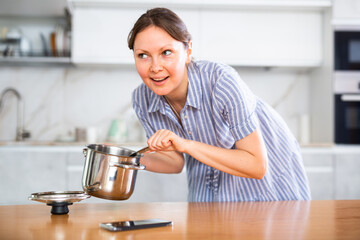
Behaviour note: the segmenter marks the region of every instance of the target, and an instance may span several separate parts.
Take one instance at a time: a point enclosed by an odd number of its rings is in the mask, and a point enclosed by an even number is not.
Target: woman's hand
[[[163,130],[159,130],[148,139],[147,143],[151,151],[173,151],[184,152],[187,140],[183,138],[180,137],[171,131],[170,130],[162,129]]]
[[[182,138],[178,136],[174,133],[168,130],[159,130],[150,137],[147,142],[150,152],[156,152],[153,154],[145,154],[141,159],[141,164],[145,165],[147,170],[150,171],[164,173],[180,173],[184,166],[184,158],[181,152],[183,152],[185,148],[185,144],[188,140]]]

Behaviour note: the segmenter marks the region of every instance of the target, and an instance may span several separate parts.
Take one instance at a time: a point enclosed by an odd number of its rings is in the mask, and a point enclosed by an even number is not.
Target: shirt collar
[[[201,107],[202,94],[201,77],[199,73],[198,69],[196,65],[196,62],[191,62],[187,67],[188,73],[188,77],[189,81],[188,90],[187,101],[185,105],[185,106],[188,105],[195,108],[200,109]]]
[[[194,108],[201,109],[202,90],[200,78],[200,76],[196,70],[197,70],[196,64],[192,62],[187,66],[189,84],[188,85],[188,89],[187,100],[185,106],[190,106]],[[148,109],[148,112],[154,112],[159,111],[163,114],[165,114],[165,110],[166,100],[161,96],[156,95],[156,94],[151,91],[150,98],[150,102],[151,102]]]

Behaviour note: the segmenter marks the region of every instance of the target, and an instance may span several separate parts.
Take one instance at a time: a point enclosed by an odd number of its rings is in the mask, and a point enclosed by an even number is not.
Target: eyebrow
[[[162,51],[166,50],[170,48],[171,49],[175,49],[171,44],[167,44],[163,46],[160,48],[160,51]],[[134,52],[138,51],[142,51],[143,52],[148,53],[149,51],[142,49],[141,48],[137,49],[134,48]]]

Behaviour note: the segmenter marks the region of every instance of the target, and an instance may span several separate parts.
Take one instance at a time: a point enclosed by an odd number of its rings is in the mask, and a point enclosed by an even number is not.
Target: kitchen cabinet
[[[127,46],[127,37],[131,28],[139,16],[149,8],[157,6],[163,6],[168,7],[175,11],[186,23],[193,37],[194,59],[204,59],[220,61],[235,66],[251,66],[317,67],[322,64],[322,14],[321,9],[329,7],[329,1],[295,1],[284,1],[280,4],[276,1],[255,1],[251,3],[244,1],[213,1],[207,4],[196,1],[165,1],[161,2],[147,1],[137,1],[129,2],[120,0],[108,2],[71,0],[70,5],[72,6],[73,24],[72,61],[76,64],[113,64],[117,65],[133,63],[132,53]]]
[[[82,174],[85,159],[82,152],[83,146],[0,146],[0,191],[3,193],[0,198],[0,205],[9,204],[30,204],[34,203],[27,199],[31,193],[49,191],[82,191]],[[302,147],[302,153],[306,172],[309,179],[313,200],[354,199],[360,199],[360,175],[358,169],[360,169],[360,147],[348,147],[336,146],[334,147]],[[132,196],[125,202],[178,202],[187,201],[188,190],[187,186],[186,169],[179,174],[162,174],[143,171],[138,171],[135,188]],[[91,197],[85,201],[95,203],[110,202],[107,200]],[[128,148],[137,150],[143,146],[127,146]]]
[[[127,46],[127,37],[135,20],[144,11],[139,9],[126,9],[100,8],[77,8],[73,11],[72,56],[72,62],[79,64],[128,64],[132,63],[132,53]]]
[[[311,148],[306,147],[302,149],[302,154],[304,161],[305,168],[309,181],[312,193],[312,198],[315,200],[327,200],[336,199],[340,200],[347,199],[360,199],[360,174],[358,170],[360,167],[360,146],[346,146],[338,145],[340,146]]]
[[[4,146],[0,148],[0,191],[2,194],[0,198],[0,205],[9,204],[29,204],[36,203],[28,200],[29,195],[35,192],[58,191],[82,191],[82,176],[85,158],[82,152],[83,146]],[[143,171],[138,171],[135,188],[132,196],[125,202],[176,202],[187,201],[187,184],[185,169],[181,174],[160,174]],[[85,201],[92,203],[110,202],[108,200],[91,197]],[[137,150],[142,147],[130,146],[127,148]]]
[[[252,66],[267,66],[312,67],[320,66],[322,59],[321,47],[322,25],[322,15],[317,12],[289,11],[279,10],[274,10],[270,11],[260,10],[212,10],[202,11],[201,16],[201,29],[200,33],[201,39],[201,58],[224,62],[231,65]]]
[[[359,187],[360,179],[360,153],[351,154],[347,153],[338,153],[335,155],[336,159],[336,171],[335,175],[336,183],[335,187],[336,189],[335,195],[335,199],[360,199],[360,185]]]
[[[31,193],[49,191],[60,191],[65,189],[66,183],[66,161],[64,161],[67,152],[57,151],[44,151],[40,149],[30,150],[27,149],[23,150],[15,146],[14,148],[0,149],[0,190],[1,194],[0,201],[0,205],[5,204],[28,204],[31,202],[27,199]]]
[[[326,153],[320,152],[303,152],[303,157],[306,173],[307,174],[311,190],[311,195],[313,200],[327,200],[334,199],[335,191],[335,177],[334,179],[335,174],[335,170],[333,154],[330,152]]]
[[[137,18],[147,10],[144,8],[109,8],[105,7],[95,8],[76,8],[73,12],[73,21],[72,62],[76,64],[109,64],[124,65],[133,64],[133,52],[128,48],[127,41],[128,35]],[[183,16],[185,22],[195,22],[188,29],[198,33],[198,24],[199,20],[197,12],[190,10],[188,11],[179,11],[179,15]],[[196,41],[197,36],[193,37]]]
[[[349,25],[355,24],[359,25],[360,23],[360,1],[358,0],[333,0],[333,17],[335,22],[333,23],[338,24],[351,24]]]

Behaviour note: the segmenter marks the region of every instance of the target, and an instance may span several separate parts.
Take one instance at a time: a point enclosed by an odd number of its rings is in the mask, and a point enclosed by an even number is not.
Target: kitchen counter
[[[26,141],[20,142],[4,141],[0,141],[0,150],[7,151],[14,151],[12,150],[21,151],[57,151],[78,152],[82,152],[82,149],[90,143],[83,142],[48,142]],[[300,145],[302,153],[307,154],[330,154],[328,153],[336,154],[347,153],[352,154],[356,154],[360,153],[360,144],[352,144],[347,145],[343,144],[319,143],[315,143],[313,144],[306,144]],[[146,142],[127,142],[116,145],[124,147],[134,150],[138,150],[146,146]]]
[[[70,212],[66,215],[51,215],[49,206],[42,204],[0,206],[0,239],[86,239],[221,239],[339,239],[360,239],[360,200],[325,200],[323,201],[296,201],[262,202],[190,203],[185,202],[173,203],[129,203],[112,201],[108,203],[75,203],[69,207]],[[112,221],[149,219],[156,218],[174,221],[172,226],[121,232],[111,232],[100,228],[98,223]]]
[[[54,151],[77,152],[82,152],[82,149],[90,143],[82,142],[44,142],[28,141],[18,142],[14,141],[12,142],[0,141],[0,151],[15,151],[13,150],[20,151],[39,151],[50,152]],[[146,146],[146,143],[132,142],[128,142],[115,145],[120,146],[127,148],[138,150]],[[103,144],[102,142],[98,144]],[[108,144],[113,144],[112,142]]]

